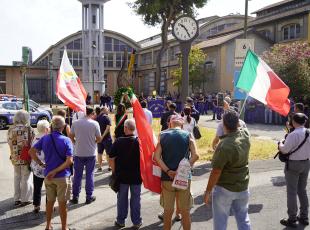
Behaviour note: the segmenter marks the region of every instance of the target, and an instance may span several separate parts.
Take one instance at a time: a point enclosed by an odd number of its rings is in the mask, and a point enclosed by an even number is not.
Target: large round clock
[[[180,41],[188,41],[194,39],[198,34],[198,22],[193,18],[189,16],[184,16],[184,15],[177,18],[172,26],[172,32],[175,38]]]

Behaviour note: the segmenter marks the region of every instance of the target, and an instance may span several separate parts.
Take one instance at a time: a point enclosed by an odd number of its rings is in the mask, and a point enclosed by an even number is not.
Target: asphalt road
[[[252,225],[252,229],[264,230],[281,229],[289,229],[279,225],[279,220],[286,216],[286,198],[285,183],[283,175],[283,165],[276,160],[268,160],[266,161],[254,161],[250,163],[250,170],[251,174],[250,185],[250,197],[249,212]],[[9,160],[8,146],[6,142],[6,131],[0,131],[0,229],[31,229],[35,230],[44,229],[45,216],[43,211],[38,214],[33,214],[31,205],[26,207],[18,208],[13,208],[13,168]],[[83,230],[86,229],[92,230],[101,229],[114,229],[113,224],[116,214],[116,195],[108,186],[108,173],[105,166],[104,172],[95,175],[95,193],[97,200],[93,203],[89,205],[84,205],[85,193],[83,189],[80,198],[80,204],[73,206],[69,206],[68,221],[70,227]],[[212,212],[210,206],[206,206],[203,202],[202,194],[205,189],[211,168],[209,162],[202,162],[195,167],[192,187],[192,191],[194,198],[194,206],[191,211],[192,215],[192,229],[212,229]],[[159,196],[153,194],[148,191],[143,189],[142,194],[142,211],[143,225],[141,229],[162,229],[162,223],[157,219],[157,215],[161,210],[159,203]],[[60,220],[56,210],[56,214],[52,222],[55,229],[60,229]],[[229,217],[229,230],[237,229],[234,217]],[[174,223],[172,230],[181,229],[180,223]],[[131,221],[127,219],[126,226],[131,227]],[[299,229],[305,229],[300,226]],[[45,197],[41,199],[44,201]]]

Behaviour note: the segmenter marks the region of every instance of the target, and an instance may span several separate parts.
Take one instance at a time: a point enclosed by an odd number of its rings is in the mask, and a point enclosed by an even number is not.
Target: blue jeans
[[[74,159],[74,169],[73,188],[72,190],[73,198],[78,198],[81,190],[81,185],[84,168],[85,166],[86,170],[86,182],[85,186],[86,194],[86,199],[90,199],[92,197],[94,189],[94,172],[96,160],[96,156],[85,157],[81,157],[75,156]]]
[[[214,230],[227,230],[227,223],[231,208],[236,219],[238,228],[240,230],[249,230],[251,229],[250,225],[250,221],[248,213],[248,209],[249,191],[247,190],[240,192],[232,192],[224,188],[219,186],[215,186],[212,196],[213,221]]]
[[[140,224],[142,222],[141,213],[141,185],[142,184],[138,185],[120,184],[120,189],[117,195],[117,222],[120,224],[124,224],[128,214],[128,192],[130,188],[130,210],[131,220],[134,225]]]

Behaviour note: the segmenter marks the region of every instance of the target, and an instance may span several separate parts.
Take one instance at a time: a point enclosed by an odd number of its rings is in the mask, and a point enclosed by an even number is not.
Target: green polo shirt
[[[244,128],[237,131],[224,136],[223,137],[215,151],[212,162],[213,169],[221,169],[222,172],[217,185],[223,187],[228,190],[234,192],[239,192],[244,191],[248,188],[249,178],[249,171],[248,164],[249,152],[250,146],[249,133],[247,129]]]

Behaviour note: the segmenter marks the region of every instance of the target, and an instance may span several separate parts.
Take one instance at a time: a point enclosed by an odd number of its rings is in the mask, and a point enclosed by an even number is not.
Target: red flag
[[[60,68],[58,74],[57,82],[56,93],[59,99],[66,105],[75,111],[81,111],[86,112],[86,102],[85,100],[87,95],[85,90],[80,80],[74,70],[68,58],[66,50],[64,50],[63,56]]]
[[[133,107],[133,113],[139,138],[140,144],[140,165],[141,177],[145,188],[153,192],[157,193],[161,193],[161,179],[159,175],[154,175],[153,171],[156,164],[153,160],[153,154],[155,150],[155,144],[153,131],[151,125],[147,121],[145,114],[138,100],[134,94],[129,95],[132,107]]]

